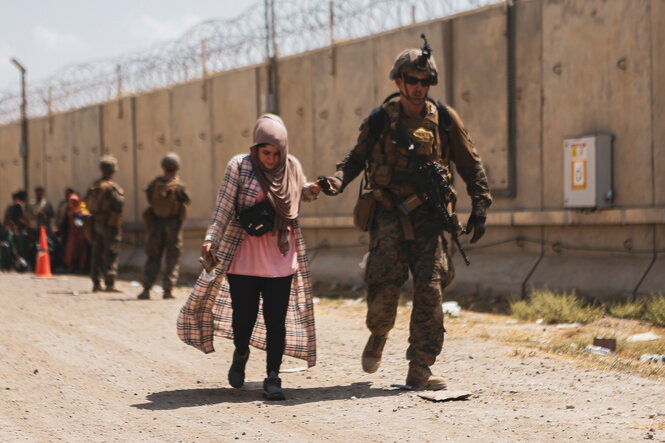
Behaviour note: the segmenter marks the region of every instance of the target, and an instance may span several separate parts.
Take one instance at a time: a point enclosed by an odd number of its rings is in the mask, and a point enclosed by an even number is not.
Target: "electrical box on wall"
[[[600,134],[564,139],[564,208],[607,208],[613,205],[612,173],[612,134]]]

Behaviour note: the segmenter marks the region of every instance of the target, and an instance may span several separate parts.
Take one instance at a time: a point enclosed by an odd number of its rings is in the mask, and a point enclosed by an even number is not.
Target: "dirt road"
[[[469,334],[474,314],[465,312],[460,318],[449,321],[444,352],[433,369],[449,379],[449,389],[472,391],[473,395],[466,401],[435,403],[419,398],[415,393],[390,389],[391,383],[404,383],[407,308],[402,309],[398,325],[389,339],[382,368],[374,375],[365,374],[360,370],[359,355],[366,339],[362,305],[322,302],[316,305],[319,363],[307,371],[281,374],[288,398],[285,402],[270,403],[263,400],[261,392],[265,353],[254,351],[248,367],[248,383],[240,390],[229,387],[225,378],[232,344],[223,338],[216,341],[217,352],[207,356],[177,340],[174,321],[188,289],[180,287],[176,300],[135,301],[139,289],[120,281],[121,294],[90,294],[90,282],[84,277],[62,277],[51,280],[39,280],[15,274],[1,274],[0,283],[0,441],[352,441],[636,441],[646,439],[665,441],[665,386],[661,382],[608,371],[584,369],[573,362],[540,353],[520,353],[511,347]],[[303,362],[287,358],[282,369],[303,367]]]

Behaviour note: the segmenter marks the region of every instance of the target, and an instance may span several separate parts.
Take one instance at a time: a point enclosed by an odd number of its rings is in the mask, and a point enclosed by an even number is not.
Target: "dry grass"
[[[660,295],[654,296],[646,303],[645,310],[645,319],[659,326],[665,326],[665,295]]]
[[[589,323],[599,318],[602,313],[598,308],[592,307],[584,304],[582,300],[573,293],[563,293],[559,294],[548,290],[532,290],[526,300],[522,300],[511,303],[510,307],[512,315],[523,320],[533,320],[542,319],[545,324],[560,323],[571,323],[575,322],[584,323]]]
[[[607,307],[607,311],[611,316],[619,318],[634,319],[642,319],[645,307],[644,303],[640,301],[641,302],[634,302],[616,303],[612,304]]]

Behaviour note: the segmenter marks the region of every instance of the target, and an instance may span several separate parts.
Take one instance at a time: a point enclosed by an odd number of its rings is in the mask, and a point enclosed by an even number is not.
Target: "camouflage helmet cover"
[[[429,57],[426,64],[423,68],[419,64],[419,58],[422,53],[422,49],[413,48],[400,51],[393,64],[389,77],[392,81],[408,72],[417,72],[429,74],[432,86],[438,84],[438,73],[433,56]]]
[[[162,158],[161,163],[161,167],[167,170],[176,170],[180,169],[180,157],[176,152],[172,152],[167,154]]]
[[[105,155],[100,161],[99,166],[102,171],[108,171],[115,172],[117,169],[118,164],[117,160],[114,156],[110,155]]]

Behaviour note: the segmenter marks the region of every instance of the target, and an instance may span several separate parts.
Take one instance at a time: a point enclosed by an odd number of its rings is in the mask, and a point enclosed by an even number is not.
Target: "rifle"
[[[446,196],[449,201],[454,201],[455,195],[447,178],[447,172],[444,167],[433,161],[422,161],[416,161],[418,194],[421,200],[433,207],[443,225],[443,229],[450,233],[451,239],[458,249],[466,265],[470,265],[470,261],[463,248],[459,240],[458,233],[459,224],[456,217],[448,212],[447,206],[442,196]]]

